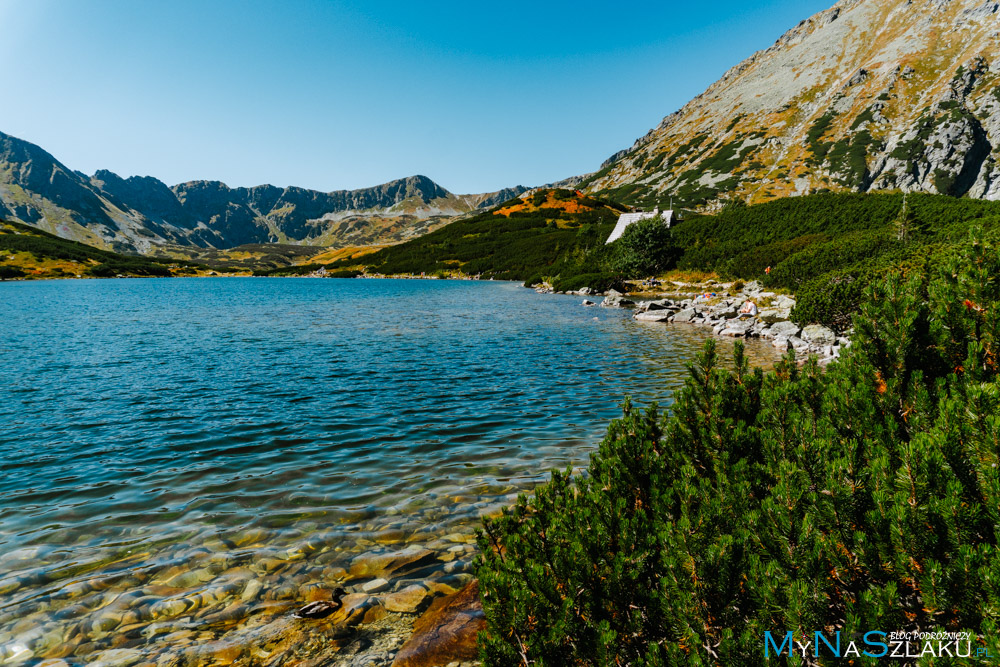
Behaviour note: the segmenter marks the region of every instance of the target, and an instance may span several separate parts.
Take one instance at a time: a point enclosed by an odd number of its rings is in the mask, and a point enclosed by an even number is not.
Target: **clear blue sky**
[[[627,146],[753,51],[766,47],[797,22],[833,4],[833,0],[555,2],[515,0],[507,3],[256,0],[0,0],[0,130],[40,145],[70,167],[89,173],[104,167],[123,175],[154,175],[170,184],[195,179],[219,179],[234,187],[269,183],[327,190],[365,187],[419,172],[457,193],[490,191],[515,184],[536,185],[596,169],[610,154]]]

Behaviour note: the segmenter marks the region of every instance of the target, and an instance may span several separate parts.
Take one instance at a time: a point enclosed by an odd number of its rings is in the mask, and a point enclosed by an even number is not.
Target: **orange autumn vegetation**
[[[519,204],[508,206],[494,212],[494,215],[503,215],[508,218],[513,212],[530,212],[545,209],[561,210],[570,213],[577,213],[595,208],[593,205],[588,205],[589,200],[584,200],[582,195],[578,190],[574,199],[557,199],[554,191],[548,191],[546,195],[545,201],[536,206],[530,197],[521,200]]]

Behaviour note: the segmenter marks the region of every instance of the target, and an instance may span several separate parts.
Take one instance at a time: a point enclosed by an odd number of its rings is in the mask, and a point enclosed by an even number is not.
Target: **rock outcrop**
[[[736,291],[733,283],[710,282],[701,284],[674,283],[674,287],[697,291],[684,293],[677,292],[662,294],[664,298],[634,302],[624,300],[620,293],[611,291],[605,300],[607,307],[634,307],[633,317],[636,321],[706,326],[716,336],[736,338],[759,338],[772,341],[773,346],[783,351],[793,349],[801,355],[814,355],[820,357],[820,363],[825,364],[838,357],[843,349],[849,345],[849,340],[824,326],[813,324],[803,327],[789,320],[791,311],[796,304],[795,299],[787,295],[764,291],[759,282],[753,281]]]
[[[479,596],[478,580],[474,580],[452,596],[441,598],[434,602],[425,614],[418,619],[414,626],[414,633],[398,652],[393,663],[393,667],[421,667],[444,666],[454,662],[471,661],[477,659],[477,637],[479,632],[485,628],[485,618]]]
[[[671,114],[630,148],[615,154],[585,184],[587,191],[608,191],[628,185],[626,199],[639,204],[661,203],[671,196],[679,206],[712,208],[731,197],[752,202],[825,190],[864,191],[894,189],[998,199],[1000,191],[1000,3],[991,0],[843,0],[830,9],[804,21],[781,37],[773,46],[748,58],[676,113]]]

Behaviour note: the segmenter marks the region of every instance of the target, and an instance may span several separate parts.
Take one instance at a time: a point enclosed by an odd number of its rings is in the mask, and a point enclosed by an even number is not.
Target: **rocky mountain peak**
[[[293,186],[231,187],[221,181],[197,180],[170,186],[151,176],[122,177],[109,170],[99,170],[92,176],[71,170],[34,144],[0,133],[0,217],[33,225],[60,236],[126,252],[147,252],[168,244],[228,248],[243,244],[276,242],[324,245],[390,243],[429,231],[457,215],[466,214],[496,194],[455,196],[426,176],[417,175],[358,190],[319,191]]]
[[[781,36],[775,44],[731,68],[723,77],[624,151],[615,155],[585,183],[590,191],[624,191],[633,203],[652,204],[672,196],[681,206],[711,207],[732,196],[751,202],[818,191],[898,189],[1000,199],[1000,26],[1000,2],[977,0],[843,0],[829,9],[805,20]]]

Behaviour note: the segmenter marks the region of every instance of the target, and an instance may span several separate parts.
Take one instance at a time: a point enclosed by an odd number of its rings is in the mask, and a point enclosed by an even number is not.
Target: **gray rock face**
[[[788,320],[790,316],[790,311],[786,309],[776,308],[771,308],[760,311],[758,314],[759,319],[769,324],[773,324],[779,322]]]
[[[505,188],[499,191],[483,196],[476,206],[477,210],[484,210],[492,208],[511,200],[530,190],[526,186],[519,185],[512,188]]]
[[[772,345],[776,348],[780,350],[785,351],[793,349],[793,345],[789,337],[779,337],[774,339]]]
[[[709,312],[709,316],[714,318],[729,319],[736,317],[738,313],[738,308],[731,305],[721,305],[711,309]]]
[[[832,8],[800,22],[769,47],[731,68],[724,76],[603,166],[587,186],[596,191],[629,185],[660,196],[683,187],[698,188],[715,198],[712,208],[731,197],[754,203],[793,192],[801,195],[823,189],[861,191],[901,189],[1000,200],[1000,122],[997,74],[1000,70],[1000,4],[995,0],[841,0]],[[739,156],[719,168],[718,159]],[[697,141],[697,151],[680,150]]]
[[[803,351],[808,349],[809,345],[810,344],[798,337],[792,336],[787,339],[789,345],[797,351]]]
[[[655,311],[636,312],[633,318],[640,321],[655,322],[668,322],[673,316],[672,312],[668,310],[657,310]]]
[[[875,184],[881,188],[897,187],[910,191],[923,191],[958,196],[968,194],[976,183],[991,154],[993,147],[982,124],[971,111],[962,107],[959,112],[949,107],[947,111],[939,107],[936,113],[926,116],[898,140],[897,149],[879,166]],[[930,132],[929,139],[921,138]]]
[[[687,308],[682,310],[675,315],[673,321],[681,323],[685,322],[689,322],[696,318],[700,315],[699,311],[694,308]]]
[[[773,324],[770,328],[770,333],[773,338],[785,337],[786,338],[797,336],[801,333],[801,329],[797,324],[785,321]]]
[[[625,298],[621,295],[613,296],[609,294],[604,299],[600,305],[603,307],[614,307],[621,308],[634,306],[635,302]]]
[[[774,300],[774,307],[780,309],[786,309],[790,310],[796,306],[796,300],[788,296],[784,295],[778,295]]]
[[[755,324],[749,320],[744,320],[734,319],[726,322],[725,327],[721,333],[722,336],[735,337],[746,337]]]
[[[677,310],[670,305],[669,305],[662,302],[654,301],[643,303],[644,310],[649,311],[672,310]]]
[[[819,347],[836,344],[837,339],[836,333],[830,329],[821,325],[813,324],[803,328],[801,336],[808,344]]]

